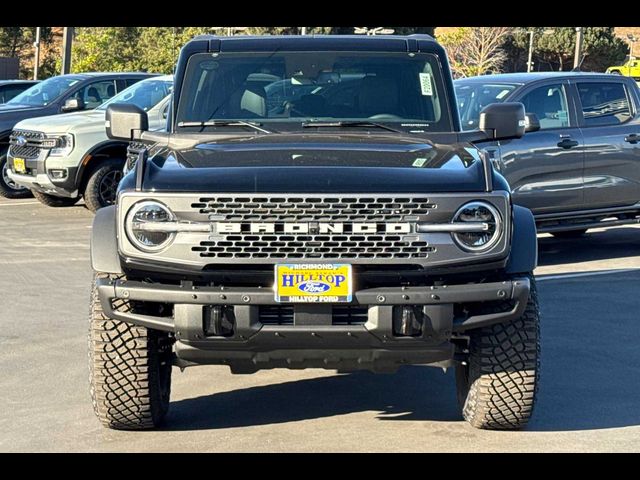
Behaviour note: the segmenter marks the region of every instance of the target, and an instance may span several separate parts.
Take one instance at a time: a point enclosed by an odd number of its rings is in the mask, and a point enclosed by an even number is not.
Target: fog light
[[[213,306],[204,306],[203,325],[203,330],[206,336],[220,336],[227,337],[233,335],[235,324],[235,317],[233,307],[227,306],[213,305]]]
[[[422,307],[413,305],[406,305],[404,306],[398,306],[393,308],[393,333],[397,336],[419,336],[422,332],[423,325],[424,321]]]
[[[52,169],[48,171],[49,173],[49,177],[56,180],[63,179],[67,177],[67,170],[65,169]]]

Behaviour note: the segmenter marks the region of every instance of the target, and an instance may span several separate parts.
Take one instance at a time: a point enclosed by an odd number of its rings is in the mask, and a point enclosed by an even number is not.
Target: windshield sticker
[[[421,88],[421,92],[423,96],[431,96],[433,95],[432,88],[431,77],[429,73],[419,73],[420,84]]]
[[[496,94],[496,99],[502,99],[511,91],[508,89],[504,89],[506,90],[502,90],[497,96]]]
[[[412,165],[414,167],[423,167],[426,162],[427,162],[427,158],[416,158]]]

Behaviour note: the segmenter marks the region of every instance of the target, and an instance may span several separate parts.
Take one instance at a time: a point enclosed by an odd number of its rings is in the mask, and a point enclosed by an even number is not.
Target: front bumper
[[[331,307],[313,311],[321,305],[295,305],[292,324],[281,325],[260,323],[259,306],[276,305],[272,291],[266,288],[194,287],[102,279],[97,279],[97,290],[103,310],[108,317],[141,326],[175,333],[178,364],[203,363],[228,364],[234,372],[250,372],[263,368],[319,368],[393,370],[403,364],[426,364],[453,360],[454,346],[450,341],[453,335],[490,324],[507,322],[521,316],[526,308],[530,289],[529,278],[523,277],[501,282],[423,287],[375,288],[355,291],[353,304],[367,307],[366,321],[362,324],[332,325]],[[204,330],[205,307],[212,305],[233,306],[235,318],[233,336],[207,336]],[[399,336],[394,329],[393,308],[404,305],[420,306],[425,314],[421,333],[415,336]],[[145,315],[113,308],[120,300],[173,304],[173,315],[168,317]],[[464,315],[457,306],[482,302],[503,303],[510,300],[507,310],[491,313]]]
[[[79,193],[75,181],[75,176],[78,168],[72,168],[64,167],[67,172],[67,176],[64,180],[54,183],[48,175],[45,168],[46,157],[46,153],[41,153],[37,159],[26,159],[27,166],[32,173],[30,174],[22,174],[16,173],[13,164],[13,159],[11,155],[7,156],[8,165],[7,174],[13,181],[32,190],[61,197],[76,198]]]

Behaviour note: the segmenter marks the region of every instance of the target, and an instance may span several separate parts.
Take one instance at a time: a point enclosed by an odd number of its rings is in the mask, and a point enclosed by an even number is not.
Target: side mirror
[[[70,112],[82,110],[85,108],[85,102],[80,98],[72,97],[74,98],[67,98],[64,104],[61,109],[64,112]]]
[[[479,129],[487,133],[493,140],[521,138],[525,132],[525,113],[524,104],[517,102],[506,102],[504,103],[493,103],[488,105],[480,112],[479,123]]]
[[[141,132],[148,130],[148,117],[146,112],[139,107],[133,104],[116,103],[107,107],[105,119],[105,127],[108,138],[118,140],[130,141],[138,138]]]
[[[538,117],[535,113],[525,113],[525,133],[535,132],[541,129],[540,124]]]

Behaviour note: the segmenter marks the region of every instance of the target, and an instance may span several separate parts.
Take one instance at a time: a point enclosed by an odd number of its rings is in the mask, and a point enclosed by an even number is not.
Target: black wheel
[[[27,188],[17,184],[8,176],[7,154],[6,150],[0,154],[0,196],[7,198],[13,199],[26,198],[31,197],[31,191]]]
[[[88,180],[83,194],[86,206],[90,210],[94,212],[103,207],[114,204],[116,199],[116,193],[119,183],[123,176],[123,161],[117,160],[109,160],[98,167],[91,173]]]
[[[32,192],[34,197],[43,204],[52,207],[66,207],[75,205],[79,201],[79,197],[73,198],[64,197],[60,197],[40,192],[34,190]]]
[[[161,424],[169,409],[172,364],[171,360],[172,350],[169,334],[167,333],[136,326],[108,318],[103,312],[94,280],[91,301],[90,316],[89,349],[90,391],[95,414],[104,426],[114,429],[131,430],[141,430],[154,428]],[[131,310],[131,306],[127,300],[121,300],[114,307],[119,310]],[[105,274],[96,274],[96,278],[124,278]]]
[[[611,74],[616,75],[621,75],[621,72],[617,70],[614,70],[610,72]]]
[[[456,378],[458,397],[462,410],[463,417],[474,427],[483,429],[512,430],[523,428],[528,422],[533,412],[539,379],[539,356],[540,352],[539,313],[535,281],[531,275],[531,291],[526,310],[519,319],[503,324],[496,324],[468,332],[470,339],[468,359],[466,364],[459,364],[456,368]]]
[[[587,229],[582,229],[578,230],[562,231],[556,232],[552,232],[552,235],[557,238],[563,239],[567,239],[578,238],[584,235],[587,231]]]

